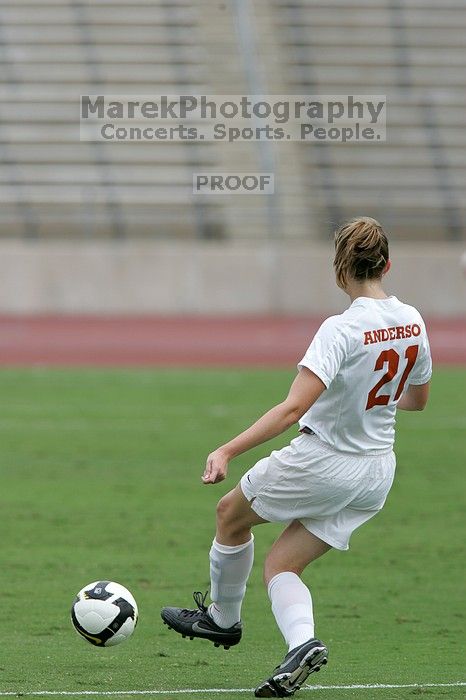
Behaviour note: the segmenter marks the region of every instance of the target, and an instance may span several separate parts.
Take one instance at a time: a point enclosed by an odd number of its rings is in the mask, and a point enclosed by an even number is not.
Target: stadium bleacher
[[[382,220],[393,235],[405,240],[463,240],[466,232],[466,138],[463,126],[466,103],[466,17],[463,0],[354,0],[256,0],[249,8],[255,31],[255,58],[245,62],[240,25],[234,4],[187,0],[139,0],[131,4],[122,0],[0,0],[0,236],[32,238],[152,237],[222,239],[267,238],[273,225],[275,237],[300,239],[326,236],[341,218],[366,212]],[[263,94],[386,94],[388,98],[387,143],[379,144],[317,145],[293,142],[266,145],[211,143],[88,143],[79,141],[78,104],[79,94],[248,94],[255,84]],[[268,166],[275,170],[277,194],[273,197],[195,197],[191,193],[192,171],[204,169],[224,172],[257,171]]]
[[[322,224],[366,211],[381,219],[394,234],[405,240],[461,240],[466,228],[466,206],[463,195],[466,188],[466,139],[463,126],[466,101],[466,17],[463,1],[402,0],[390,2],[372,0],[311,2],[304,0],[275,0],[276,26],[286,55],[286,82],[292,94],[386,94],[388,102],[387,142],[383,144],[316,145],[301,149],[303,172],[309,187],[320,194]]]
[[[138,2],[134,8],[118,0],[86,2],[16,0],[0,2],[0,154],[0,232],[2,236],[51,237],[85,237],[166,236],[205,238],[222,236],[221,202],[192,200],[192,170],[217,166],[214,150],[207,144],[201,148],[191,143],[128,143],[120,144],[79,142],[79,94],[127,94],[198,93],[206,90],[208,78],[195,4],[184,0],[150,3]]]

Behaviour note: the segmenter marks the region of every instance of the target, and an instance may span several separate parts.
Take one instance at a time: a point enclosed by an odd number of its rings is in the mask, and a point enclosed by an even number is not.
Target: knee
[[[217,532],[229,538],[233,537],[242,536],[249,528],[243,521],[243,519],[235,506],[235,501],[230,496],[230,494],[227,494],[221,498],[217,505],[216,514]]]
[[[228,494],[221,498],[217,505],[216,514],[217,525],[223,529],[226,528],[230,528],[234,524],[235,518],[234,507],[232,502]]]

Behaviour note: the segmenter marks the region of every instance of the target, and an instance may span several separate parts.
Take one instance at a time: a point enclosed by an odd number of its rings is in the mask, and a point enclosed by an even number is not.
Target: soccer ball
[[[89,584],[79,591],[73,603],[71,610],[71,617],[74,628],[79,634],[91,644],[102,647],[115,646],[130,637],[136,626],[138,618],[138,608],[135,600],[131,593],[123,586],[115,582],[102,580]]]

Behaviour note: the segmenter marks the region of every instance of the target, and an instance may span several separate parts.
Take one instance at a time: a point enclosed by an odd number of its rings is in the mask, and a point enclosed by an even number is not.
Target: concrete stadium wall
[[[191,242],[180,243],[127,241],[67,242],[0,241],[0,314],[49,314],[64,313],[153,314],[323,314],[340,312],[347,306],[346,297],[334,284],[331,245],[284,243],[271,246],[261,243],[235,244]],[[386,283],[387,291],[417,306],[424,315],[453,317],[466,315],[466,278],[461,263],[464,244],[415,245],[398,243],[392,245],[391,252],[393,266]]]

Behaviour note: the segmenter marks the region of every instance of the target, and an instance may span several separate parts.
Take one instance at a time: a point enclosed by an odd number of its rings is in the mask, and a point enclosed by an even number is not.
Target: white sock
[[[288,645],[289,651],[314,637],[314,625],[312,599],[310,591],[297,574],[290,572],[281,572],[272,578],[268,587],[268,592],[276,622]]]
[[[254,538],[251,534],[251,539],[247,542],[237,546],[230,546],[219,544],[214,538],[210,552],[211,598],[213,602],[209,607],[209,613],[217,625],[227,628],[232,626],[241,620],[241,606],[245,594],[247,581],[253,564],[254,552]]]

